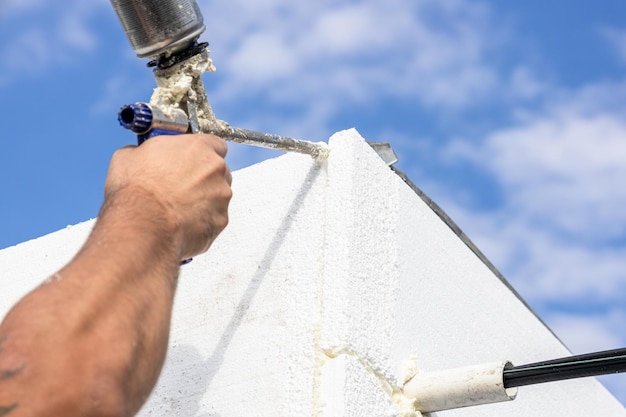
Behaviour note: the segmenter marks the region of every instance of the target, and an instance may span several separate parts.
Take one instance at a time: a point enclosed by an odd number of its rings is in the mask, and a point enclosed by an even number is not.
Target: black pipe
[[[535,384],[584,377],[626,372],[626,348],[610,350],[574,356],[513,367],[509,369],[505,369],[503,373],[504,387],[509,388]]]

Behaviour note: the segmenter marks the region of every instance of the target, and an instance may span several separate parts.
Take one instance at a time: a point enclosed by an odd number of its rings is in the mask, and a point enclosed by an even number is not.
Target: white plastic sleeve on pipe
[[[469,366],[462,368],[433,372],[418,373],[404,385],[403,390],[405,397],[414,400],[415,408],[422,412],[432,412],[464,407],[508,401],[513,400],[517,394],[517,388],[504,389],[503,371],[513,366],[507,360],[502,362]]]

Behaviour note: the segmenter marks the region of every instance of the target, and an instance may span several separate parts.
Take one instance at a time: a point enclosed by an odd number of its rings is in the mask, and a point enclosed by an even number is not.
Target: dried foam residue
[[[366,371],[372,375],[379,381],[384,392],[388,395],[390,399],[398,408],[400,417],[422,417],[422,413],[415,408],[414,400],[406,397],[403,392],[402,388],[389,381],[387,377],[373,366],[366,358],[357,352],[347,344],[342,344],[331,348],[321,349],[326,360],[331,360],[341,355],[345,355],[356,358]],[[403,384],[414,376],[418,372],[415,358],[413,357],[405,363],[402,378]]]
[[[212,61],[207,54],[199,54],[174,67],[174,69],[155,71],[155,77],[157,85],[150,100],[150,104],[161,107],[176,106],[187,98],[185,97],[190,90],[194,80],[199,78],[205,72],[214,72],[215,68]]]

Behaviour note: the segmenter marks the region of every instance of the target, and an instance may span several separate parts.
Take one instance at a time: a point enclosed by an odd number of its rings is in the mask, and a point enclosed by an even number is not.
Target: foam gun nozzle
[[[118,114],[118,120],[121,126],[132,131],[138,135],[139,144],[150,137],[167,134],[168,135],[186,133],[189,128],[189,121],[185,112],[180,109],[173,108],[168,110],[167,114],[159,108],[146,103],[138,103],[123,105]]]

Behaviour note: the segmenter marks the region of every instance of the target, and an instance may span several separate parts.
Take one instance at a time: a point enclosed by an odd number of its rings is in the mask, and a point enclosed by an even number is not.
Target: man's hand
[[[105,186],[105,201],[118,198],[120,193],[142,194],[154,199],[154,204],[162,208],[165,216],[182,239],[181,259],[186,259],[205,251],[224,228],[228,221],[227,207],[232,194],[230,187],[231,174],[224,160],[227,150],[226,143],[215,135],[189,135],[159,136],[150,139],[138,147],[126,147],[118,150],[112,158]]]

